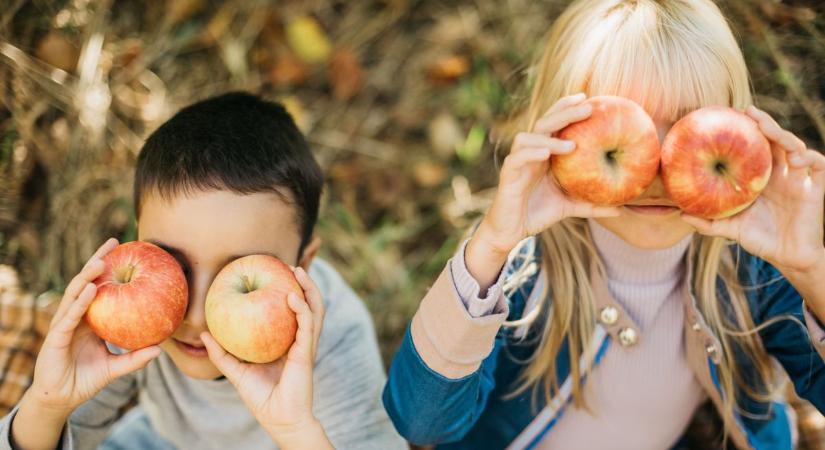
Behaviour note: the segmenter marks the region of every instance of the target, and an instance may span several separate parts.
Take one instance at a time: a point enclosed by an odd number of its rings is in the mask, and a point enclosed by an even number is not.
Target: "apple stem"
[[[254,291],[254,285],[252,281],[247,275],[242,275],[242,279],[247,293]]]
[[[124,284],[130,282],[132,278],[135,268],[134,264],[129,264],[126,266],[115,270],[115,278],[119,283]]]

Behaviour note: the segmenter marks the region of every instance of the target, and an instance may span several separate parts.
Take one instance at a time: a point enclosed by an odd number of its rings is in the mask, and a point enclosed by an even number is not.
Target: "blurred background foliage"
[[[323,256],[333,262],[365,300],[373,314],[385,361],[389,361],[420,298],[460,241],[462,235],[487,206],[497,173],[496,156],[506,151],[525,97],[530,63],[550,23],[567,2],[555,0],[464,0],[451,2],[400,0],[225,1],[192,0],[142,1],[83,0],[49,1],[0,0],[0,263],[16,268],[23,286],[48,304],[106,236],[128,240],[136,238],[131,196],[133,162],[145,136],[180,107],[226,90],[245,89],[284,102],[295,116],[328,176],[319,233],[324,241]],[[821,2],[732,0],[721,2],[742,45],[752,73],[757,103],[814,148],[825,149],[825,16]]]

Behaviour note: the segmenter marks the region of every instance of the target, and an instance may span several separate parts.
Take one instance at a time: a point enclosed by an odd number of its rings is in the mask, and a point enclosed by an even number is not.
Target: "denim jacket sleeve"
[[[484,411],[490,394],[496,386],[496,372],[500,353],[506,344],[509,334],[501,329],[505,319],[519,316],[526,302],[526,297],[536,282],[537,274],[533,272],[510,294],[505,294],[500,286],[516,268],[531,260],[537,260],[539,248],[533,238],[528,238],[515,249],[496,285],[488,290],[485,303],[493,306],[477,317],[471,310],[478,295],[477,288],[467,289],[460,280],[466,277],[466,266],[452,259],[422,301],[389,370],[389,379],[383,395],[384,404],[398,431],[411,442],[418,444],[432,444],[458,441],[468,433]],[[463,257],[463,245],[454,258]]]
[[[796,290],[781,274],[777,269],[761,259],[753,258],[749,279],[756,281],[750,288],[751,292],[752,309],[756,325],[764,324],[773,319],[779,319],[762,329],[760,333],[765,350],[781,364],[793,383],[797,394],[809,401],[821,412],[825,412],[825,363],[822,356],[825,352],[825,346],[817,340],[812,340],[812,336],[823,333],[820,326],[810,315],[803,313],[804,307],[802,298]]]

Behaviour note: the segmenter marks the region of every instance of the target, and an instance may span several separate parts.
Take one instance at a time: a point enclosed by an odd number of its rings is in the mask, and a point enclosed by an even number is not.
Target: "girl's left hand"
[[[225,351],[214,339],[209,332],[202,332],[201,338],[213,363],[237,389],[242,399],[254,416],[281,448],[332,448],[320,424],[313,414],[313,371],[317,346],[322,326],[324,311],[322,297],[316,285],[301,267],[293,269],[296,278],[304,291],[306,302],[294,294],[288,296],[288,305],[297,314],[298,328],[295,341],[285,357],[269,364],[256,364],[243,362]]]
[[[783,129],[766,113],[752,106],[745,112],[758,123],[760,129],[770,142],[773,159],[772,173],[766,188],[752,205],[741,213],[725,219],[709,220],[683,214],[683,219],[700,233],[705,235],[718,236],[737,241],[746,251],[767,261],[782,271],[805,272],[825,263],[825,249],[823,245],[823,200],[825,196],[825,155],[810,149],[795,135]]]

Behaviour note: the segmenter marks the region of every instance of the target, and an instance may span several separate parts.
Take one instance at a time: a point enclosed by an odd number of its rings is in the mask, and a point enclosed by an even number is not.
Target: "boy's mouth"
[[[198,357],[204,357],[209,356],[206,349],[202,342],[196,342],[190,343],[179,340],[173,338],[177,347],[185,353],[191,356]]]

